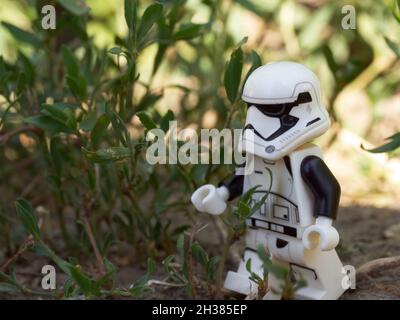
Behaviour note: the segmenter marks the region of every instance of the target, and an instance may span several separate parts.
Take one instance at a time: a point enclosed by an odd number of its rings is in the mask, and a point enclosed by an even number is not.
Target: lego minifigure
[[[262,262],[256,251],[259,245],[263,245],[270,254],[272,262],[289,268],[296,279],[305,279],[306,285],[295,292],[295,299],[338,299],[343,293],[342,280],[344,276],[342,264],[335,250],[339,240],[339,234],[332,225],[337,213],[340,196],[340,186],[322,159],[322,154],[319,147],[309,142],[326,132],[330,125],[329,116],[322,104],[319,81],[315,74],[303,65],[292,62],[275,62],[261,66],[251,73],[246,82],[243,90],[242,99],[247,105],[247,115],[238,150],[247,153],[246,167],[253,167],[252,172],[245,175],[236,174],[227,181],[220,183],[219,188],[209,184],[201,187],[194,192],[191,199],[197,210],[215,215],[223,213],[229,201],[234,199],[253,187],[260,186],[253,195],[253,201],[257,202],[268,192],[268,196],[260,209],[247,219],[246,249],[237,272],[228,271],[224,286],[227,289],[247,295],[257,293],[257,285],[249,279],[249,274],[246,268],[246,261],[251,258],[253,271],[262,277],[263,273]],[[267,277],[269,290],[264,299],[280,299],[280,281],[270,272]]]

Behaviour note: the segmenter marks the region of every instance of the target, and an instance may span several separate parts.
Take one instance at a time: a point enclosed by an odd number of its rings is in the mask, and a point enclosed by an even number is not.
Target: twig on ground
[[[163,281],[152,279],[153,280],[149,280],[147,283],[148,286],[154,285],[158,285],[170,287],[184,287],[185,285],[186,284],[181,284],[171,283]]]

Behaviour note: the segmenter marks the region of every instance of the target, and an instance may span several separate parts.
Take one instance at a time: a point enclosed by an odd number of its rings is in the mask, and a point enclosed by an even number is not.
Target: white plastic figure
[[[253,201],[258,202],[266,192],[270,191],[266,201],[257,212],[247,219],[246,250],[237,272],[229,271],[224,285],[227,289],[247,295],[257,293],[257,285],[249,279],[249,274],[245,266],[248,259],[252,259],[252,270],[262,277],[263,272],[262,263],[256,251],[257,247],[261,244],[267,249],[273,262],[290,268],[296,279],[304,279],[307,285],[296,292],[295,299],[338,299],[345,290],[342,286],[342,264],[335,250],[339,240],[339,235],[332,223],[336,216],[340,197],[340,187],[337,181],[323,161],[321,151],[319,147],[308,142],[326,132],[330,125],[329,116],[322,104],[319,81],[315,74],[303,65],[292,62],[273,62],[257,68],[248,78],[244,87],[242,98],[247,104],[248,110],[239,150],[247,153],[246,167],[253,166],[254,170],[248,175],[235,175],[226,182],[222,182],[218,188],[212,185],[204,185],[194,192],[191,199],[197,210],[215,215],[223,213],[226,208],[228,200],[232,200],[253,187],[260,186],[253,196]],[[269,291],[264,299],[280,299],[280,281],[270,273],[268,279]]]

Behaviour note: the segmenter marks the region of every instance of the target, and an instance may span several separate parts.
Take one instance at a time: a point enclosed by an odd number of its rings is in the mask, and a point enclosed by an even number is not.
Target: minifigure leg
[[[256,230],[248,229],[246,236],[246,248],[243,257],[241,261],[237,272],[229,271],[226,278],[224,285],[226,289],[246,295],[258,293],[258,285],[254,282],[249,279],[250,275],[246,268],[246,264],[249,259],[251,259],[251,271],[255,273],[263,279],[263,263],[256,251],[257,246],[260,244],[266,245],[265,240],[263,244],[263,239],[266,239],[264,234],[260,233],[260,231]]]
[[[323,251],[317,249],[315,250],[305,250],[304,257],[305,266],[291,264],[292,271],[296,279],[304,279],[306,282],[306,286],[296,291],[295,295],[295,299],[331,300],[338,299],[345,291],[342,281],[346,277],[346,273],[343,273],[343,266],[335,250]]]
[[[251,259],[251,271],[255,273],[262,278],[263,276],[263,263],[256,252],[249,248],[246,248],[237,272],[229,271],[226,278],[224,285],[225,288],[231,291],[237,292],[245,295],[254,294],[258,294],[258,285],[254,282],[249,279],[250,275],[246,268],[246,264],[249,259]]]

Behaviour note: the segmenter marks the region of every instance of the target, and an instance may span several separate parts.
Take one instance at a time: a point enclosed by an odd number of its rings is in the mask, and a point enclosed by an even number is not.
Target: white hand
[[[339,241],[339,235],[336,229],[332,225],[332,219],[327,217],[321,216],[316,219],[316,224],[307,227],[303,234],[303,238],[302,239],[304,247],[311,250],[316,248],[319,244],[321,251],[328,251],[334,249],[338,245]]]
[[[229,192],[227,188],[223,186],[218,188],[210,184],[203,186],[199,188],[192,194],[191,201],[198,211],[202,212],[206,212],[214,215],[218,215],[224,212],[227,206],[226,202],[229,196]]]

